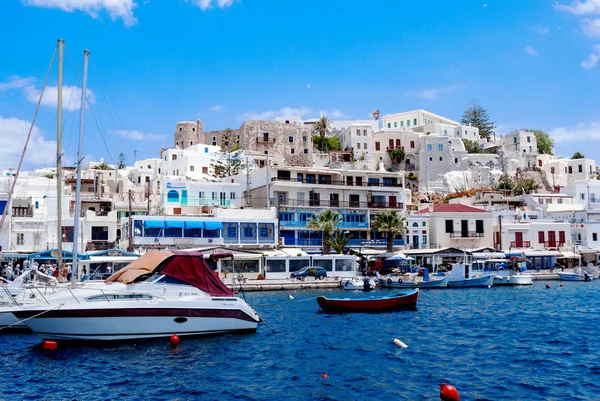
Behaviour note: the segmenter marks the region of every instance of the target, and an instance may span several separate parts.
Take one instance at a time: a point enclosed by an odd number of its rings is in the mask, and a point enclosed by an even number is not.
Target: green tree
[[[124,169],[125,167],[125,157],[124,153],[120,153],[118,159],[118,169]]]
[[[514,187],[513,192],[514,195],[519,196],[517,195],[529,194],[533,192],[538,189],[538,185],[534,179],[529,178],[525,178],[525,179],[518,180]]]
[[[345,237],[339,232],[338,232],[331,236],[331,237],[329,242],[332,249],[338,254],[342,254],[347,245],[351,238],[351,236],[347,236]]]
[[[373,223],[373,227],[379,231],[386,233],[386,242],[387,252],[393,252],[393,247],[394,235],[405,231],[404,223],[406,219],[405,217],[400,215],[394,210],[389,210],[377,215]]]
[[[328,152],[332,150],[340,150],[340,142],[338,137],[326,137],[322,139],[319,135],[315,134],[312,136],[313,142],[317,149],[323,152]]]
[[[577,152],[574,153],[571,159],[582,159],[586,157],[581,153],[577,151]]]
[[[93,167],[93,169],[102,170],[113,170],[113,169],[110,165],[105,162],[103,162]]]
[[[554,147],[555,141],[551,138],[549,134],[540,129],[522,129],[525,131],[534,133],[536,139],[538,151],[539,154],[547,154],[554,155]]]
[[[392,162],[392,163],[397,165],[404,161],[406,156],[405,151],[402,149],[393,149],[389,151],[389,156]]]
[[[470,125],[479,129],[479,135],[487,139],[491,138],[496,127],[495,122],[492,122],[488,110],[481,106],[477,101],[473,101],[472,103],[464,112],[460,122],[464,125]]]
[[[212,159],[212,163],[210,166],[210,175],[213,177],[218,179],[238,175],[246,166],[242,161],[241,156],[241,152],[238,151],[239,147],[236,135],[229,127],[221,135],[219,141],[219,145],[221,148],[221,153],[215,156],[217,158]]]
[[[322,249],[322,253],[326,255],[330,253],[331,248],[330,237],[333,232],[337,231],[338,224],[342,221],[342,217],[336,212],[330,209],[329,209],[317,214],[308,220],[307,228],[314,231],[321,231],[323,234]]]
[[[501,176],[498,183],[496,186],[496,190],[502,190],[511,191],[515,188],[515,183],[513,179],[509,174]]]
[[[482,153],[483,149],[476,141],[472,141],[468,139],[464,138],[462,140],[464,144],[465,148],[468,153]]]
[[[322,151],[328,151],[323,149],[325,142],[325,136],[329,133],[330,129],[331,120],[325,116],[321,116],[315,123],[313,126],[313,133],[318,135],[319,139],[317,143],[317,148]]]

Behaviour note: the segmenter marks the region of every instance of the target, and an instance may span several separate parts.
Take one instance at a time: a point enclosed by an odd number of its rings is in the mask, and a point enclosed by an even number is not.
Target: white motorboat
[[[377,283],[376,279],[368,277],[351,277],[353,278],[348,278],[340,280],[340,286],[345,290],[362,290],[367,291],[376,289]]]
[[[48,296],[43,303],[21,305],[12,313],[24,322],[29,328],[45,340],[124,340],[169,337],[175,332],[179,336],[201,335],[232,332],[255,332],[261,319],[245,301],[235,296],[210,270],[201,253],[191,252],[150,251],[107,279],[104,286],[75,288]]]
[[[559,279],[562,281],[592,281],[592,276],[591,276],[586,272],[579,269],[577,269],[572,272],[558,272]]]
[[[471,263],[458,263],[453,265],[451,270],[448,274],[448,286],[454,288],[480,287],[491,288],[494,284],[495,274],[473,274]]]
[[[472,266],[474,274],[480,276],[491,274],[495,275],[494,280],[494,285],[506,286],[527,285],[533,285],[533,276],[522,272],[522,271],[526,270],[526,261],[522,260],[516,261],[510,261],[506,259],[488,259],[474,262]]]
[[[427,268],[421,268],[417,273],[406,273],[402,275],[383,277],[379,279],[380,285],[381,287],[396,288],[446,288],[450,279],[446,276],[430,276]]]

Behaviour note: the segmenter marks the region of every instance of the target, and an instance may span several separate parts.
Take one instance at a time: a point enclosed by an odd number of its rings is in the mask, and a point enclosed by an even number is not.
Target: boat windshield
[[[146,283],[159,284],[173,284],[189,286],[190,285],[186,283],[175,278],[158,273],[155,273],[145,280]]]

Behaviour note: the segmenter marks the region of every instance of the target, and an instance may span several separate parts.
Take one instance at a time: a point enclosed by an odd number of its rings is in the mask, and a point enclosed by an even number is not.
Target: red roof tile
[[[432,213],[485,213],[488,211],[477,208],[461,204],[453,204],[444,203],[433,206]],[[425,214],[430,213],[429,207],[415,212],[415,214]]]

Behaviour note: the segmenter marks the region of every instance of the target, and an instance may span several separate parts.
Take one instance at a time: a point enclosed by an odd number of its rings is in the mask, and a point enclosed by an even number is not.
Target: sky
[[[600,0],[464,0],[458,1],[326,0],[2,0],[0,6],[0,32],[5,39],[0,57],[0,169],[16,168],[59,37],[65,40],[63,105],[63,146],[67,165],[76,161],[84,49],[90,49],[87,103],[83,149],[84,161],[116,162],[122,152],[128,165],[139,159],[159,156],[161,147],[172,146],[176,122],[202,120],[206,131],[239,127],[245,118],[272,119],[279,115],[300,115],[304,118],[318,117],[322,113],[333,119],[368,119],[372,110],[380,109],[383,115],[421,108],[457,121],[474,99],[490,111],[498,136],[520,128],[544,129],[556,140],[556,154],[569,157],[576,151],[600,161]],[[55,165],[57,119],[56,114],[57,61],[55,57],[25,159],[24,169]]]

